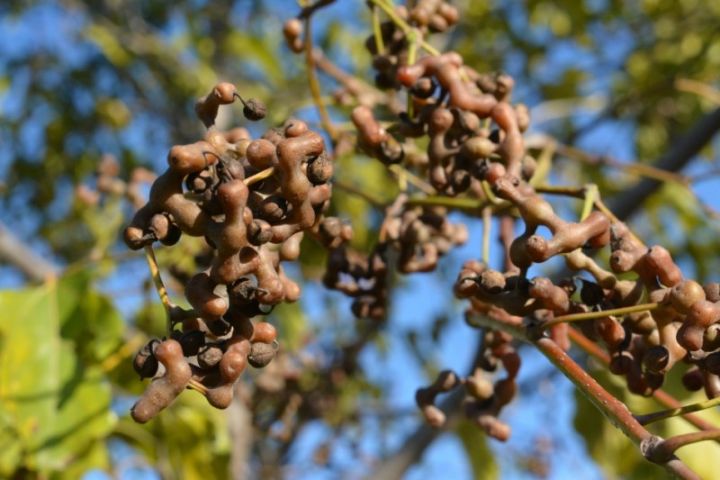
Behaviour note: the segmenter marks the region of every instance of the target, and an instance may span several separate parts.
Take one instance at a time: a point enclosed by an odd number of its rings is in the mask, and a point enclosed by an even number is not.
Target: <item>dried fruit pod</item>
[[[207,320],[214,320],[219,318],[228,310],[228,300],[215,294],[214,291],[217,284],[213,282],[207,273],[202,272],[193,276],[187,284],[185,290],[186,297],[195,310],[200,313],[203,318]]]
[[[203,369],[207,370],[215,366],[219,363],[222,358],[224,352],[220,346],[216,345],[208,345],[201,350],[200,350],[197,356],[198,365]]]
[[[492,397],[494,393],[494,387],[492,383],[481,375],[477,372],[472,376],[467,378],[465,382],[465,386],[467,393],[476,399],[482,401],[484,401]]]
[[[692,351],[701,349],[703,345],[704,335],[706,328],[720,320],[720,305],[706,300],[702,300],[694,303],[688,311],[687,315],[683,324],[677,332],[677,339],[678,343],[688,350]]]
[[[510,426],[491,415],[481,415],[476,417],[475,421],[479,428],[483,430],[487,435],[497,440],[504,442],[508,440],[511,434],[511,430]]]
[[[443,411],[434,405],[430,404],[421,407],[421,411],[425,419],[428,424],[435,428],[439,428],[443,426],[446,421],[446,416]]]
[[[169,405],[186,387],[192,376],[191,368],[184,356],[180,343],[171,338],[160,343],[155,349],[155,357],[165,368],[165,374],[152,382],[141,397],[134,405],[131,410],[131,416],[137,423],[144,423],[148,421]]]
[[[541,307],[550,310],[554,313],[559,315],[567,312],[570,306],[570,300],[566,290],[553,284],[548,278],[540,277],[536,277],[530,281],[529,295],[537,300]]]
[[[511,402],[517,392],[517,384],[513,378],[506,378],[496,381],[494,388],[494,402],[495,408],[499,411],[504,406]]]
[[[687,390],[692,391],[698,391],[702,389],[704,385],[704,381],[702,372],[697,368],[695,367],[688,370],[682,377],[682,381],[683,385]]]
[[[213,125],[218,112],[218,106],[228,104],[233,102],[236,94],[236,87],[232,84],[228,82],[221,82],[216,85],[210,93],[196,102],[195,109],[198,118],[208,127]]]
[[[199,330],[195,330],[193,331],[189,331],[181,335],[178,340],[182,346],[183,354],[186,357],[195,356],[205,344],[205,333]]]
[[[706,299],[705,291],[699,283],[691,280],[685,280],[672,287],[669,297],[673,308],[679,312],[686,314],[696,302],[704,300]]]
[[[256,342],[252,344],[251,350],[247,357],[249,364],[255,368],[263,368],[271,362],[277,353],[277,346],[276,342],[271,344],[259,342]]]
[[[216,408],[223,409],[228,408],[233,399],[233,388],[235,383],[245,369],[247,364],[247,356],[250,350],[250,344],[246,339],[239,337],[235,337],[228,342],[228,346],[217,366],[220,377],[219,385],[207,389],[206,398],[209,403]]]
[[[630,352],[624,351],[620,351],[612,354],[610,360],[609,369],[613,374],[618,375],[625,375],[629,373],[633,366],[635,362],[633,356]]]
[[[137,352],[133,362],[133,368],[140,376],[140,378],[150,378],[154,377],[158,370],[159,364],[154,352],[155,349],[160,342],[156,339],[152,339]]]
[[[276,340],[277,336],[277,331],[275,327],[271,324],[267,322],[259,322],[254,325],[252,337],[251,337],[250,341],[254,343],[259,342],[267,344],[271,344]]]
[[[607,345],[609,350],[613,351],[620,347],[621,344],[625,341],[626,333],[621,323],[614,317],[608,316],[595,320],[595,328],[597,333]]]
[[[291,18],[284,23],[283,28],[283,33],[286,43],[292,52],[298,53],[303,50],[303,43],[302,39],[303,31],[303,24],[298,18]]]

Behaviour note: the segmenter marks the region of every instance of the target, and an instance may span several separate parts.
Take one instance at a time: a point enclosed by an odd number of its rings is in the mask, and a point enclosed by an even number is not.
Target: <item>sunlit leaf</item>
[[[2,341],[0,352],[0,409],[3,413],[1,420],[6,426],[2,430],[10,434],[0,436],[3,441],[11,439],[11,445],[2,445],[0,459],[4,477],[21,466],[32,471],[44,472],[61,470],[69,466],[97,442],[101,442],[112,429],[116,418],[110,408],[110,387],[96,361],[112,352],[119,342],[121,322],[108,300],[90,289],[86,278],[81,275],[54,280],[38,287],[0,293],[0,310],[5,313],[0,319],[0,334]],[[87,458],[97,460],[86,465],[104,468],[105,456],[98,454]]]

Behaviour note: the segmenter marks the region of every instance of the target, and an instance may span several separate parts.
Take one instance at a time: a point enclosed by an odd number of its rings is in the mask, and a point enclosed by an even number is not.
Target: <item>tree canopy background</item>
[[[656,468],[626,451],[627,444],[537,353],[525,350],[521,397],[506,415],[515,432],[508,445],[494,445],[464,422],[457,422],[445,433],[422,429],[414,406],[413,393],[441,368],[467,369],[476,346],[475,333],[462,322],[462,305],[453,299],[450,286],[460,264],[479,250],[478,222],[456,214],[471,225],[471,242],[448,257],[434,275],[397,279],[390,320],[383,334],[363,349],[356,377],[346,379],[332,392],[334,409],[306,415],[287,432],[273,419],[271,400],[222,412],[210,409],[198,395],[188,394],[148,426],[133,425],[126,412],[142,386],[130,368],[132,355],[146,337],[162,327],[162,314],[141,256],[128,252],[117,238],[132,209],[121,197],[109,197],[92,206],[78,200],[78,185],[93,186],[103,155],[118,159],[121,178],[140,165],[159,171],[171,144],[191,142],[203,129],[193,114],[193,102],[219,80],[233,81],[245,96],[263,99],[268,108],[267,127],[294,115],[317,124],[302,58],[289,52],[281,37],[282,22],[300,10],[292,1],[139,2],[54,0],[4,1],[0,8],[0,259],[0,458],[0,476],[62,478],[110,474],[127,479],[136,473],[167,478],[225,477],[239,474],[326,477],[372,473],[395,461],[414,479],[452,471],[454,478],[520,475],[644,476]],[[718,280],[718,158],[720,42],[720,3],[691,0],[500,2],[471,0],[455,2],[463,14],[458,28],[433,40],[440,50],[456,49],[477,71],[505,70],[516,79],[515,99],[530,105],[534,124],[527,141],[555,138],[559,144],[552,177],[559,184],[596,184],[620,218],[629,218],[638,233],[668,247],[687,273],[700,281]],[[320,252],[309,253],[293,276],[305,279],[303,301],[272,312],[286,350],[314,356],[327,363],[358,334],[346,300],[323,290],[317,281],[325,262]],[[372,28],[363,2],[341,0],[317,13],[314,43],[334,63],[370,83],[370,57],[362,43]],[[336,178],[385,201],[394,198],[393,182],[384,169],[357,153],[338,163]],[[379,218],[371,205],[349,192],[337,191],[333,208],[354,222],[357,247],[370,247]],[[194,247],[189,243],[183,252],[159,252],[161,265],[188,265]],[[717,445],[688,449],[688,456],[717,455]],[[309,371],[303,377],[309,392],[326,381]],[[329,97],[338,84],[321,72],[322,90]],[[344,123],[350,109],[331,107],[332,118]],[[669,172],[660,178],[647,164]]]

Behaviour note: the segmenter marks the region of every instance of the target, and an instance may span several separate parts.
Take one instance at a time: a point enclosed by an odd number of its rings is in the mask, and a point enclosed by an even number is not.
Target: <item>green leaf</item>
[[[225,47],[230,54],[240,56],[244,62],[251,62],[257,64],[260,68],[268,82],[272,85],[278,85],[284,77],[284,73],[276,51],[272,47],[268,37],[259,38],[238,30],[234,30],[228,34]]]
[[[282,343],[282,348],[291,351],[297,351],[306,339],[308,327],[307,320],[304,312],[299,303],[290,303],[279,306],[273,313],[273,317],[277,319],[277,323],[279,327],[279,337]]]
[[[65,470],[92,447],[96,448],[113,428],[116,418],[110,408],[111,398],[110,386],[98,364],[103,355],[110,354],[119,343],[122,321],[106,298],[92,290],[86,275],[75,275],[24,290],[0,292],[0,336],[2,343],[0,358],[0,421],[3,425],[0,436],[0,476],[5,477],[22,468],[43,474]],[[83,459],[86,468],[101,468],[107,465],[107,456],[98,451]]]
[[[115,308],[110,299],[91,290],[90,277],[84,271],[70,276],[66,276],[57,286],[57,297],[63,299],[59,306],[63,309],[60,318],[60,332],[63,338],[73,341],[78,355],[89,363],[98,363],[116,350],[122,342],[122,335],[125,328],[122,318]]]
[[[118,67],[124,67],[128,65],[132,59],[128,52],[120,43],[115,35],[108,29],[96,24],[87,27],[85,34],[89,40],[97,45],[97,46],[112,64]]]

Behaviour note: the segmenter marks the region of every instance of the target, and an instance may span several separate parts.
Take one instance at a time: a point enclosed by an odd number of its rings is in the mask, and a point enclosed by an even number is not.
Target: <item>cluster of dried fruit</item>
[[[408,65],[409,51],[417,46],[408,32],[443,30],[432,26],[445,7],[443,1],[418,2],[411,11],[398,7],[394,14],[412,28],[400,28],[396,19],[381,24],[381,40],[371,36],[365,44],[374,58],[379,88],[403,89],[408,97],[408,108],[389,123],[377,120],[371,106],[357,105],[351,117],[358,133],[358,148],[387,165],[398,164],[428,182],[435,194],[451,197],[461,194],[484,201],[510,230],[519,216],[526,231],[506,242],[506,265],[503,273],[476,261],[465,263],[454,288],[458,297],[471,299],[470,312],[489,316],[514,326],[529,322],[544,335],[545,329],[560,346],[569,349],[568,324],[552,319],[573,313],[612,311],[624,307],[638,307],[639,312],[602,315],[578,323],[585,335],[605,345],[611,356],[611,371],[626,376],[629,390],[647,396],[660,387],[669,368],[680,362],[690,365],[683,379],[688,389],[704,389],[709,397],[720,395],[718,322],[720,315],[716,284],[702,286],[684,278],[666,249],[658,246],[647,248],[608,212],[590,211],[579,222],[564,221],[530,183],[538,165],[525,148],[522,135],[530,123],[527,107],[510,102],[514,81],[506,74],[481,74],[463,63],[462,57],[454,52],[425,56]],[[446,212],[417,206],[401,195],[387,211],[381,234],[395,241],[389,244],[400,253],[399,272],[432,271],[439,255],[464,240],[464,234],[442,235],[442,248],[436,242],[438,232],[453,230],[448,221],[426,220]],[[445,416],[432,404],[436,395],[467,381],[445,372],[433,385],[418,392],[418,402],[430,424],[441,425]],[[527,278],[529,267],[561,255],[577,276],[554,282],[547,278]],[[504,384],[499,391],[488,388],[489,394],[475,399],[486,402],[480,410],[493,417],[515,392]],[[330,271],[356,272],[354,278],[366,278],[369,271],[385,272],[385,268],[367,268],[368,263],[337,256]],[[609,270],[602,269],[589,255],[609,246],[610,251]],[[509,383],[515,378],[517,361],[507,368]],[[489,432],[508,431],[490,425],[483,419],[483,428]],[[400,219],[402,227],[393,229],[393,219]],[[549,230],[549,236],[539,234],[540,226]],[[375,306],[387,296],[375,295]],[[427,145],[425,152],[417,152],[417,145]],[[623,274],[634,271],[634,280]],[[435,227],[417,230],[418,225]],[[590,277],[579,278],[582,271]],[[380,238],[384,249],[389,245]]]
[[[549,335],[561,348],[569,349],[569,318],[574,315],[583,334],[608,349],[611,372],[625,376],[630,391],[647,396],[659,388],[673,365],[688,364],[683,380],[689,390],[705,389],[708,397],[720,396],[720,285],[701,286],[684,277],[667,250],[658,246],[648,248],[608,211],[587,209],[579,222],[565,221],[532,185],[538,164],[525,148],[523,134],[531,123],[526,106],[511,103],[514,80],[506,74],[482,74],[465,65],[461,56],[452,52],[415,59],[420,39],[428,33],[443,31],[457,21],[457,11],[442,0],[420,0],[411,9],[397,8],[366,43],[376,70],[376,85],[397,98],[397,89],[407,95],[407,108],[388,122],[378,120],[372,104],[362,104],[360,89],[346,88],[358,103],[350,116],[357,132],[357,148],[391,168],[398,168],[417,179],[425,193],[442,199],[462,195],[479,201],[499,219],[505,255],[503,272],[476,260],[466,261],[454,285],[455,296],[471,300],[467,315],[483,315],[505,325],[525,326],[531,337]],[[222,132],[213,125],[219,107],[240,98],[245,116],[253,121],[264,116],[264,108],[255,100],[243,101],[231,84],[222,83],[197,103],[196,113],[209,129],[204,140],[170,149],[168,170],[154,181],[148,203],[139,210],[124,235],[128,246],[137,249],[158,241],[171,246],[183,234],[204,237],[213,253],[208,268],[186,279],[185,295],[193,310],[170,309],[173,330],[168,339],[150,341],[135,358],[136,370],[154,381],[132,410],[134,419],[146,422],[190,385],[204,393],[211,404],[223,408],[232,401],[233,387],[248,362],[257,367],[265,366],[277,353],[276,331],[269,323],[250,320],[284,301],[296,301],[301,289],[284,274],[281,262],[298,259],[302,235],[309,231],[329,252],[324,284],[353,298],[352,310],[358,318],[385,319],[392,271],[406,273],[434,271],[441,257],[467,240],[466,226],[449,222],[446,207],[401,192],[385,210],[377,244],[368,255],[351,249],[352,228],[341,220],[322,215],[330,199],[333,164],[320,137],[300,121],[291,121],[253,141],[243,128]],[[436,396],[465,385],[465,413],[488,435],[504,441],[511,431],[497,416],[516,394],[520,360],[509,334],[486,328],[476,367],[466,379],[445,370],[431,386],[418,390],[416,400],[426,420],[435,427],[445,423],[445,415],[435,404]],[[367,336],[347,348],[347,357],[327,367],[333,379],[325,387],[322,404],[335,393],[336,380],[356,368],[356,355]],[[544,277],[527,278],[530,267],[560,256],[576,275],[556,282]],[[301,16],[285,23],[284,34],[290,48],[297,53],[307,47]],[[609,269],[602,268],[590,255],[609,248]],[[506,377],[493,380],[490,373],[503,366]],[[288,399],[286,408],[297,410],[303,401]],[[513,228],[519,218],[525,230],[516,237]],[[282,379],[292,384],[293,373]],[[275,391],[270,381],[264,390]]]
[[[461,378],[452,371],[441,371],[435,382],[428,387],[419,389],[416,394],[416,401],[426,421],[434,427],[441,427],[446,422],[446,414],[434,404],[435,398],[438,394],[447,392],[464,385],[466,396],[464,403],[465,415],[489,436],[501,441],[507,440],[511,432],[510,427],[498,418],[501,411],[514,397],[517,389],[516,377],[520,367],[520,357],[513,346],[511,335],[502,332],[489,330],[484,333],[477,366],[471,375]],[[488,374],[497,370],[499,362],[503,367],[507,376],[492,382]]]
[[[271,361],[277,348],[275,327],[266,322],[253,322],[251,318],[268,312],[276,304],[298,300],[300,287],[285,275],[281,262],[296,260],[300,253],[300,242],[304,233],[318,226],[331,194],[330,178],[334,167],[326,155],[323,138],[298,120],[290,120],[281,127],[267,131],[262,138],[252,140],[245,129],[239,128],[224,132],[214,126],[219,106],[229,104],[240,98],[246,119],[257,120],[265,116],[264,107],[256,100],[243,101],[232,84],[220,83],[205,97],[196,103],[196,112],[208,129],[204,139],[192,144],[173,146],[168,155],[168,169],[153,182],[148,202],[138,210],[123,236],[129,248],[139,249],[158,241],[166,245],[174,245],[182,234],[203,238],[214,253],[209,268],[192,276],[185,285],[185,295],[193,310],[169,308],[172,329],[168,339],[150,341],[135,358],[135,369],[144,377],[150,377],[154,380],[132,410],[133,418],[141,423],[147,421],[168,405],[179,393],[190,385],[203,392],[211,405],[226,408],[233,398],[233,386],[248,363],[260,369]]]

